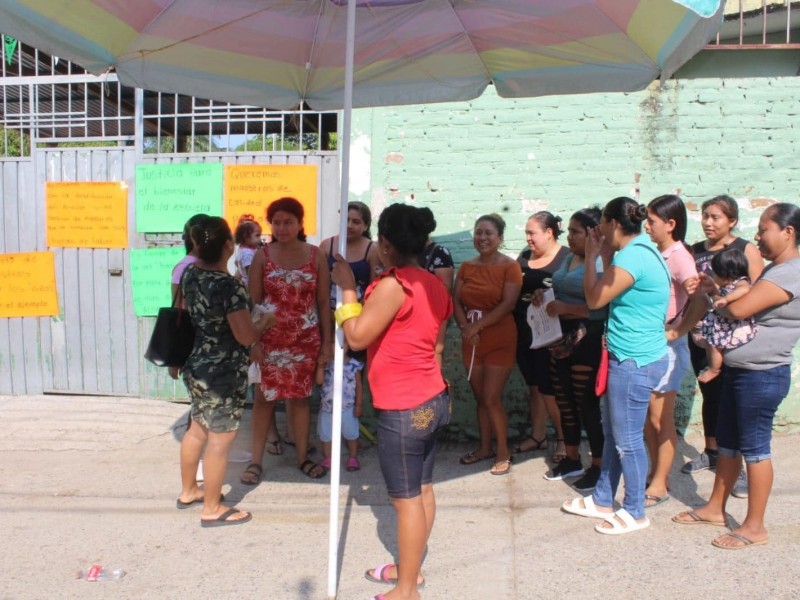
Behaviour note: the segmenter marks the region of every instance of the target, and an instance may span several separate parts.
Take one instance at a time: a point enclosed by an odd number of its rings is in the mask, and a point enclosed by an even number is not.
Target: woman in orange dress
[[[454,317],[462,333],[462,353],[470,384],[476,399],[480,442],[480,448],[463,456],[459,462],[468,465],[484,460],[495,459],[491,474],[502,475],[509,473],[512,459],[507,440],[507,418],[502,402],[503,388],[515,363],[517,332],[512,312],[522,286],[522,274],[518,262],[498,252],[503,240],[505,222],[498,214],[483,215],[476,221],[473,233],[473,244],[479,255],[463,263],[459,269],[454,290]],[[492,437],[496,438],[496,451],[492,452]]]

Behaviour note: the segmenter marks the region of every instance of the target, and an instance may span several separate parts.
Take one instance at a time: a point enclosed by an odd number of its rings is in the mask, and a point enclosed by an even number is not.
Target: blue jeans
[[[789,364],[765,370],[753,370],[730,367],[726,367],[723,373],[722,395],[717,426],[717,440],[720,455],[731,457],[742,455],[747,463],[753,463],[771,459],[770,448],[774,416],[779,406],[789,391],[791,376]]]
[[[435,397],[412,409],[404,410],[382,410],[378,412],[377,426],[379,463],[387,486],[389,497],[405,499],[412,498],[421,495],[421,486],[432,482],[436,446],[439,430],[450,422],[450,401],[447,391],[443,391]]]
[[[613,506],[621,475],[625,480],[625,494],[622,507],[636,520],[645,517],[644,501],[646,476],[648,469],[648,458],[643,436],[643,431],[651,393],[666,372],[668,365],[667,354],[654,362],[638,367],[633,359],[619,361],[610,353],[608,385],[603,401],[602,425],[605,438],[600,476],[593,494],[593,499],[596,504],[607,507]]]

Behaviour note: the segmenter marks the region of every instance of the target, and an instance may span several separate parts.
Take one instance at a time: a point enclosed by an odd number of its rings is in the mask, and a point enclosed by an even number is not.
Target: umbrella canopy
[[[609,91],[636,91],[658,78],[667,78],[706,44],[720,26],[723,1],[711,0],[356,0],[353,107],[468,100],[479,96],[491,82],[500,96],[510,98]],[[72,60],[97,75],[113,69],[125,85],[278,109],[292,109],[303,103],[317,111],[343,108],[347,0],[0,0],[1,31],[54,55]]]

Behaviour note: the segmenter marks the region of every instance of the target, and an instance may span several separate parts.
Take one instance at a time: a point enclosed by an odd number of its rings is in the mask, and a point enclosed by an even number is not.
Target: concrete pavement
[[[0,561],[0,598],[183,598],[192,597],[324,600],[327,596],[328,480],[310,481],[295,467],[292,448],[280,457],[267,456],[265,482],[252,489],[237,482],[245,463],[230,463],[226,498],[255,514],[251,524],[207,530],[199,527],[199,509],[175,510],[179,487],[178,445],[188,406],[134,398],[45,396],[39,397],[0,397],[0,417],[5,426],[0,442],[0,532],[4,540]],[[470,448],[462,444],[443,444],[437,459],[436,478],[438,513],[425,567],[425,600],[465,599],[522,600],[545,598],[798,598],[800,534],[800,457],[797,435],[778,435],[774,442],[776,481],[767,516],[771,539],[768,545],[735,552],[716,549],[709,544],[720,528],[679,526],[669,519],[683,507],[699,505],[710,491],[714,473],[706,471],[690,478],[677,472],[686,457],[694,457],[701,438],[695,433],[681,443],[672,478],[672,499],[650,511],[651,528],[618,538],[594,533],[595,521],[560,513],[559,504],[576,494],[564,483],[544,481],[545,459],[539,453],[514,465],[510,476],[494,477],[488,473],[489,462],[467,467],[458,464],[458,456]],[[364,569],[389,560],[395,547],[394,518],[377,463],[376,449],[365,449],[360,473],[342,473],[339,600],[364,600],[386,589],[363,579]],[[96,562],[128,572],[121,581],[91,583],[75,578],[75,572]],[[249,411],[233,452],[238,455],[249,448]],[[735,519],[743,519],[747,501],[732,499],[728,510]]]

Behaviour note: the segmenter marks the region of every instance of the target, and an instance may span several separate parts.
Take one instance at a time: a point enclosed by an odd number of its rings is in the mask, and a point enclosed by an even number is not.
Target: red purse
[[[598,398],[606,393],[608,378],[609,356],[606,337],[605,334],[602,338],[602,346],[595,384],[595,393]]]

